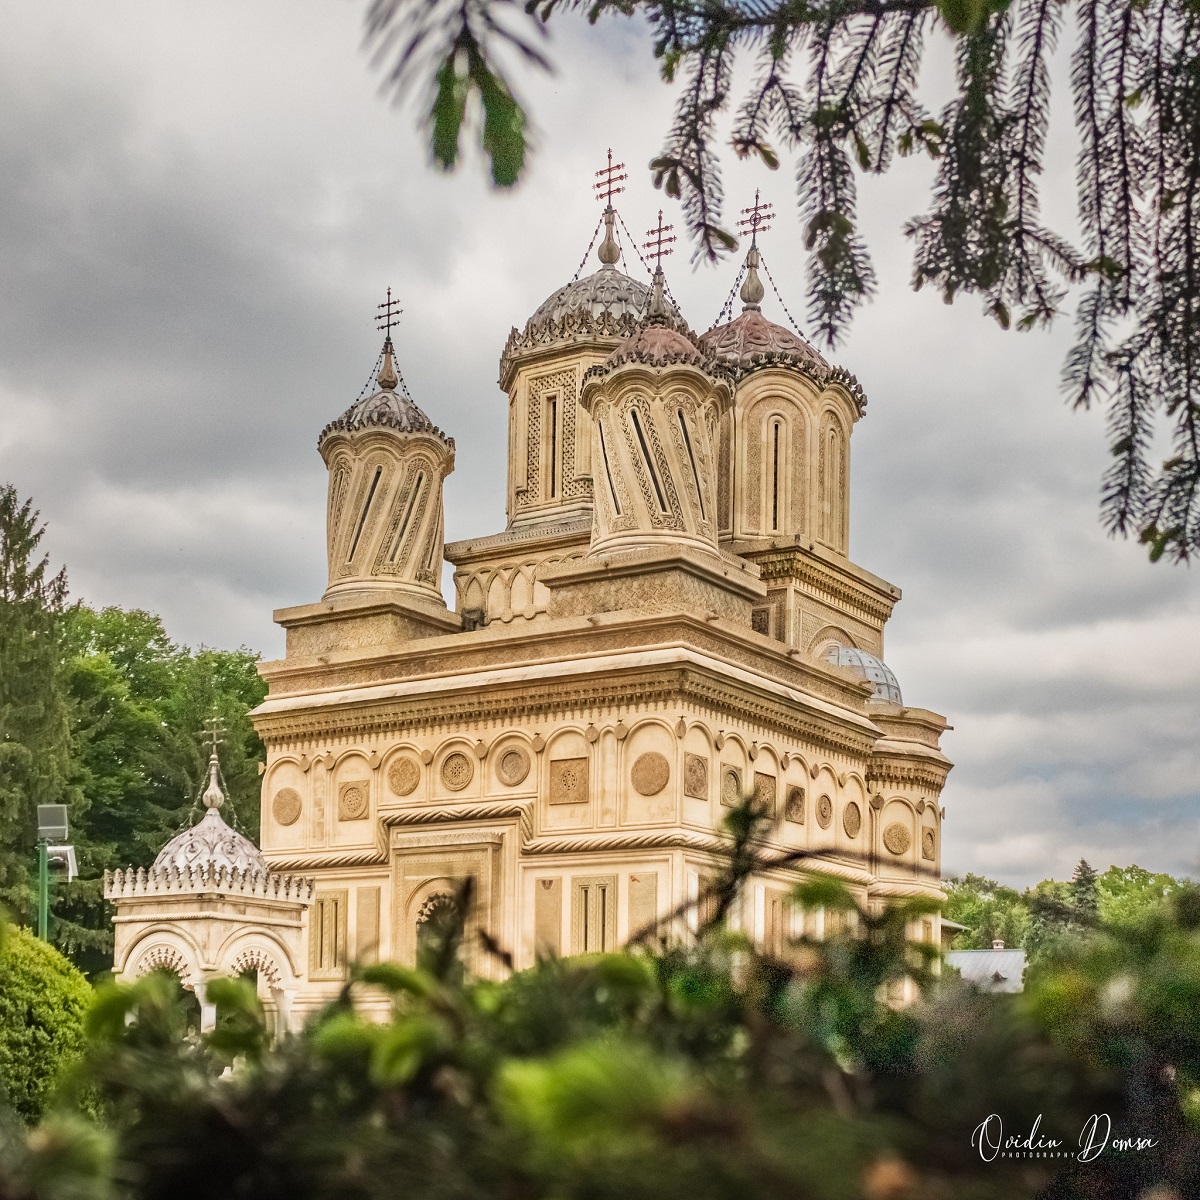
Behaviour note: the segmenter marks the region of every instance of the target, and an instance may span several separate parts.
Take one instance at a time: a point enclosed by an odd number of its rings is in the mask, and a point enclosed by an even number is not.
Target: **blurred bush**
[[[64,956],[23,928],[7,929],[0,947],[0,1093],[17,1116],[26,1121],[36,1121],[42,1114],[58,1076],[84,1053],[84,1018],[92,998],[92,989],[83,976]]]
[[[117,1192],[134,1200],[173,1200],[192,1195],[329,1200],[839,1200],[1183,1200],[1200,1195],[1200,894],[1183,888],[1134,924],[1095,929],[1024,995],[982,995],[937,976],[935,951],[906,935],[926,903],[900,903],[883,913],[861,910],[839,886],[820,879],[799,889],[798,901],[844,911],[839,933],[823,941],[800,939],[780,956],[763,954],[722,922],[747,875],[763,866],[748,825],[707,902],[714,917],[694,939],[660,941],[651,933],[623,953],[544,961],[500,981],[463,979],[454,952],[464,935],[467,897],[416,968],[383,963],[358,970],[339,998],[297,1035],[272,1043],[251,985],[231,980],[210,987],[220,1018],[212,1035],[188,1038],[177,983],[162,974],[101,991],[90,1014],[87,1053],[51,1120],[0,1154],[0,1197],[72,1200]],[[977,1129],[990,1116],[1011,1136],[1057,1138],[1054,1155],[980,1156]],[[1078,1137],[1095,1114],[1105,1114],[1115,1136],[1144,1136],[1155,1145],[1079,1158]],[[367,989],[391,997],[391,1020],[373,1024],[355,1009]],[[97,1096],[102,1122],[80,1120],[80,1096]],[[902,980],[919,998],[903,1008],[886,1002]]]

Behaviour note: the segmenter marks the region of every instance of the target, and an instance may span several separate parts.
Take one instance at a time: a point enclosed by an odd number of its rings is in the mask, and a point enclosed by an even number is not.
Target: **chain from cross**
[[[613,164],[613,157],[611,147],[607,153],[608,165],[603,169],[595,173],[598,180],[593,186],[597,199],[605,201],[607,208],[611,208],[613,197],[625,191],[624,186],[618,186],[628,179],[624,163]]]
[[[751,236],[752,245],[756,244],[757,235],[761,232],[767,232],[774,217],[773,204],[760,202],[760,192],[756,189],[754,204],[750,207],[743,209],[743,216],[738,222],[739,229],[744,233],[748,232]]]
[[[673,236],[666,236],[673,231],[673,225],[663,225],[663,212],[659,209],[658,216],[658,222],[656,228],[647,231],[649,239],[642,245],[648,257],[654,258],[656,263],[656,270],[661,271],[661,262],[663,258],[673,253],[673,244],[677,239]]]
[[[400,307],[398,301],[393,301],[390,287],[387,287],[387,301],[377,306],[379,311],[376,319],[377,329],[385,331],[386,336],[390,341],[390,332],[392,327],[398,323],[398,319],[403,311]]]

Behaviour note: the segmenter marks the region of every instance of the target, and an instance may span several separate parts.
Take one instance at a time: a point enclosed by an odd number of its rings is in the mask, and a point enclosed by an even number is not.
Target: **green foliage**
[[[101,990],[89,1017],[90,1044],[74,1085],[103,1105],[107,1136],[61,1109],[55,1124],[0,1144],[0,1196],[60,1200],[103,1195],[118,1181],[130,1200],[170,1200],[203,1184],[206,1194],[340,1200],[490,1200],[498,1195],[533,1200],[881,1200],[1135,1197],[1154,1185],[1192,1196],[1200,1179],[1200,1025],[1200,890],[1182,886],[1127,926],[1095,929],[1024,995],[984,995],[934,979],[931,947],[907,942],[906,930],[928,904],[866,912],[838,882],[817,875],[796,890],[796,903],[823,906],[834,933],[822,942],[801,937],[781,958],[763,954],[715,917],[694,938],[657,940],[614,954],[548,960],[497,981],[465,978],[457,954],[471,926],[466,886],[413,967],[383,964],[363,968],[301,1035],[271,1042],[254,990],[241,980],[211,983],[219,1023],[209,1036],[189,1035],[178,982],[165,973]],[[971,1135],[993,1113],[1013,1135],[1040,1125],[1070,1148],[1090,1113],[1107,1112],[1121,1133],[1140,1132],[1158,1143],[1137,1154],[1108,1153],[1095,1160],[981,1159]],[[772,861],[760,838],[761,822],[749,802],[731,816],[728,861],[699,907],[741,913],[746,881]],[[910,979],[925,992],[921,1003],[898,1009],[885,1002],[890,982]],[[391,1019],[374,1023],[356,1008],[363,991],[391,999]],[[59,1166],[51,1173],[39,1147],[55,1139]]]
[[[85,978],[62,955],[27,930],[9,929],[0,950],[0,1099],[25,1121],[33,1121],[41,1116],[62,1073],[82,1056],[84,1045],[84,1017],[93,993]]]
[[[73,818],[81,814],[84,802],[71,784],[70,710],[63,686],[64,652],[63,642],[67,584],[64,570],[51,576],[47,557],[37,557],[44,530],[30,501],[20,502],[13,487],[0,485],[0,900],[20,921],[32,920],[37,805],[52,803],[68,803]]]
[[[1009,947],[1024,946],[1031,919],[1026,899],[1017,891],[988,878],[969,873],[960,880],[946,881],[943,886],[948,898],[942,916],[967,927],[955,936],[952,949],[991,949],[994,939],[1002,940]]]
[[[246,715],[265,696],[265,686],[256,671],[257,656],[248,651],[193,650],[170,641],[159,617],[141,610],[93,609],[78,604],[66,614],[66,688],[73,707],[74,779],[87,807],[72,829],[80,867],[80,880],[56,888],[54,941],[92,973],[111,966],[111,914],[100,893],[103,870],[150,863],[164,843],[198,814],[197,799],[207,777],[207,751],[202,734],[206,721],[217,714],[224,728],[221,762],[230,800],[222,815],[254,838],[259,826],[259,767],[264,750]]]
[[[398,93],[414,79],[430,87],[429,128],[434,161],[448,169],[458,162],[460,129],[483,111],[481,142],[498,186],[511,186],[525,168],[527,117],[514,95],[512,62],[549,68],[537,46],[551,17],[563,11],[635,19],[648,29],[664,80],[679,85],[675,117],[650,168],[654,184],[681,203],[700,258],[714,259],[738,245],[723,223],[723,189],[717,145],[721,120],[733,111],[733,152],[778,170],[783,147],[794,152],[799,215],[806,237],[810,321],[824,339],[834,345],[875,286],[873,266],[858,225],[855,173],[882,174],[899,155],[923,151],[938,163],[929,210],[905,226],[915,248],[914,287],[935,287],[948,302],[971,293],[1002,329],[1028,330],[1054,321],[1072,287],[1085,287],[1077,308],[1078,337],[1063,374],[1078,406],[1106,406],[1113,462],[1103,481],[1102,511],[1110,531],[1140,535],[1152,558],[1185,559],[1200,550],[1200,163],[1200,29],[1191,0],[902,0],[799,4],[789,0],[525,0],[523,23],[512,0],[370,0],[366,33],[379,58],[391,57],[388,85]],[[1081,249],[1041,222],[1040,187],[1052,94],[1050,67],[1064,25],[1075,38],[1069,91],[1076,119]],[[920,102],[926,38],[940,29],[955,41],[956,76],[953,96],[935,119]],[[1170,430],[1170,449],[1157,468],[1151,462],[1160,426]]]

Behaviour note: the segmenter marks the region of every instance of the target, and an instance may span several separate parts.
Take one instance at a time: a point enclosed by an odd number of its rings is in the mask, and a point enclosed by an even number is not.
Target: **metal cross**
[[[614,164],[611,147],[607,153],[608,165],[603,169],[595,173],[598,181],[593,185],[597,198],[605,201],[607,207],[612,208],[612,198],[625,190],[624,186],[617,186],[629,178],[625,172],[625,164],[621,163]]]
[[[224,722],[215,710],[205,723],[203,736],[209,744],[210,754],[216,754],[218,746],[223,744]]]
[[[649,240],[642,245],[648,256],[656,259],[656,269],[661,271],[661,260],[673,252],[673,244],[677,239],[673,236],[667,236],[673,229],[673,225],[664,226],[662,221],[663,211],[659,210],[657,227],[647,231]]]
[[[758,232],[767,232],[774,218],[773,203],[760,203],[760,190],[756,189],[754,204],[750,207],[742,210],[743,216],[738,222],[739,229],[744,233],[748,232],[751,236],[752,244],[755,246]]]
[[[390,287],[387,287],[387,301],[377,306],[379,312],[376,319],[377,329],[384,330],[388,339],[390,340],[390,331],[393,326],[398,323],[398,317],[403,313],[398,301],[393,301]]]

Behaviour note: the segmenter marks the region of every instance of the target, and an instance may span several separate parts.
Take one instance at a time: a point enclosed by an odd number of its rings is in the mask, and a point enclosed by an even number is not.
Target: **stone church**
[[[507,401],[507,521],[500,531],[444,545],[443,494],[456,446],[406,391],[386,338],[375,390],[326,425],[317,446],[328,469],[327,588],[321,599],[274,613],[286,633],[286,657],[261,666],[270,694],[252,716],[268,751],[262,790],[261,846],[189,851],[108,883],[117,911],[117,972],[127,978],[165,964],[194,980],[244,964],[257,970],[262,994],[291,1021],[324,1004],[340,989],[351,961],[413,960],[426,923],[466,876],[475,883],[474,920],[526,966],[539,955],[607,951],[697,900],[667,933],[686,937],[721,859],[723,814],[749,793],[770,811],[772,851],[809,850],[804,866],[838,877],[868,906],[914,895],[940,897],[941,791],[951,765],[938,748],[944,717],[906,704],[884,658],[883,629],[901,592],[848,559],[849,447],[867,400],[854,376],[763,315],[759,249],[753,241],[744,266],[740,316],[697,336],[672,302],[660,268],[647,283],[625,274],[610,196],[595,271],[560,286],[506,341],[498,381]],[[826,932],[823,912],[800,912],[789,900],[795,866],[757,877],[732,919],[771,951],[794,934]],[[445,559],[454,566],[455,605],[447,607],[440,585]],[[472,947],[472,967],[486,973],[498,966]],[[936,941],[936,918],[912,933]],[[217,786],[206,817],[220,821]]]

